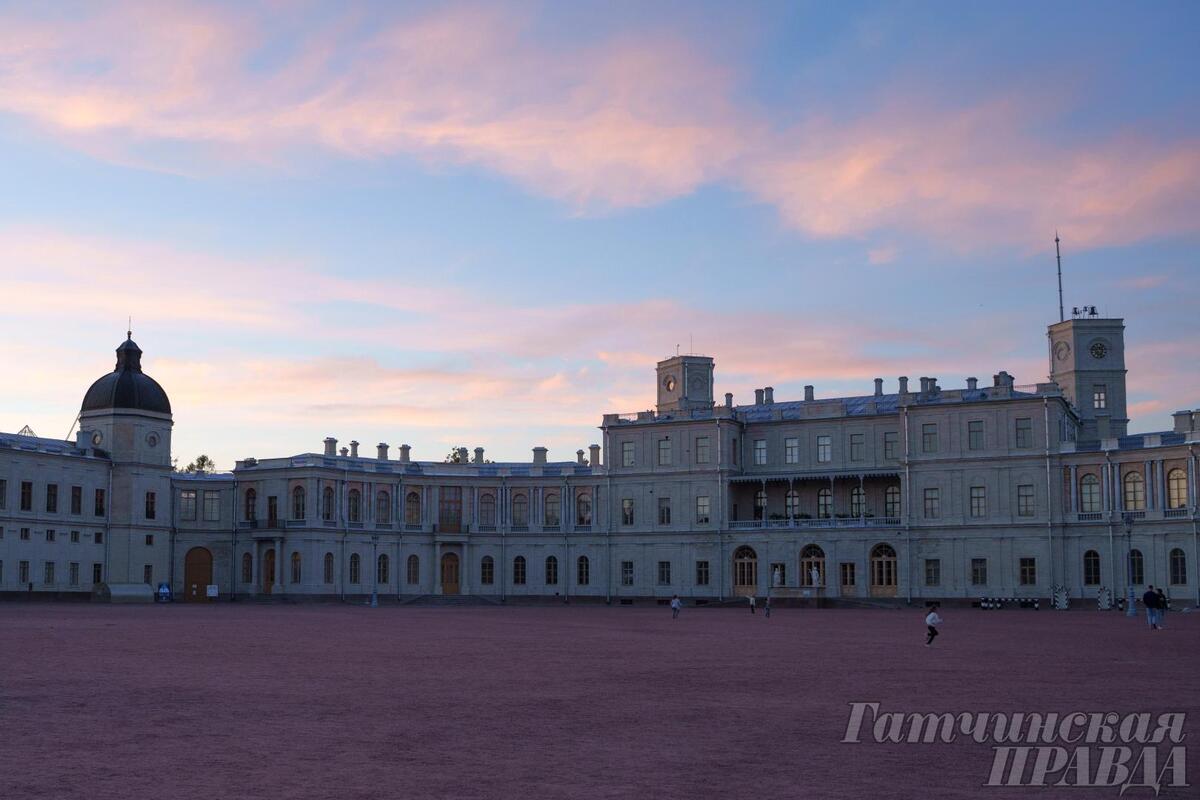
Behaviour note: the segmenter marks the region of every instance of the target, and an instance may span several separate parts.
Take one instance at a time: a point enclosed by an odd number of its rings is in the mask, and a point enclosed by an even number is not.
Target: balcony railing
[[[1189,509],[1185,507],[1165,509],[1163,513],[1164,518],[1186,518],[1189,514]]]
[[[757,529],[821,528],[889,527],[897,527],[903,523],[900,517],[848,517],[846,518],[830,518],[779,520],[737,520],[729,522],[729,527],[736,530]]]
[[[573,527],[575,532],[584,533],[590,533],[592,529],[591,524],[577,524]]]
[[[493,523],[492,525],[479,525],[477,528],[479,532],[486,532],[490,533],[496,531],[496,527]]]
[[[1102,512],[1079,512],[1077,515],[1077,521],[1082,522],[1092,522],[1103,521],[1105,514]]]
[[[541,527],[543,532],[559,532],[560,526],[556,524],[545,524]]]

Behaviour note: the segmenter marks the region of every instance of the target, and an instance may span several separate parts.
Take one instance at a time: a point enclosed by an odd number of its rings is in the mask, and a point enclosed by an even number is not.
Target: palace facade
[[[378,444],[372,456],[328,437],[319,452],[239,461],[231,473],[197,475],[172,471],[172,413],[167,393],[141,369],[141,350],[129,339],[118,348],[116,368],[86,391],[74,442],[0,433],[0,592],[8,596],[33,592],[145,598],[159,582],[169,582],[177,597],[342,598],[473,595],[499,599],[551,598],[616,602],[678,595],[702,602],[769,593],[908,600],[1066,595],[1089,599],[1154,584],[1187,603],[1197,599],[1197,481],[1200,410],[1176,412],[1172,431],[1127,436],[1123,320],[1082,317],[1048,327],[1049,381],[1021,387],[1005,372],[952,389],[927,376],[855,397],[817,398],[809,386],[801,400],[776,400],[770,386],[757,391],[752,405],[715,400],[713,359],[685,354],[658,363],[656,409],[602,418],[602,441],[568,461],[550,461],[545,448],[534,448],[531,462],[491,463],[479,447],[449,463],[414,460],[407,445]]]

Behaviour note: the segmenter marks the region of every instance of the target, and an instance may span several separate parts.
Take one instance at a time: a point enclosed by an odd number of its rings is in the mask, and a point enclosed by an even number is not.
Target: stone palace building
[[[181,598],[364,599],[446,595],[608,601],[671,597],[708,601],[768,593],[907,600],[968,598],[1124,595],[1130,586],[1164,585],[1175,599],[1197,599],[1197,480],[1200,410],[1176,412],[1172,431],[1127,436],[1123,320],[1082,316],[1048,327],[1049,381],[1021,387],[1006,373],[946,389],[932,376],[851,397],[777,400],[771,387],[756,391],[753,404],[715,401],[713,359],[685,354],[658,363],[656,409],[602,418],[602,443],[568,461],[551,461],[539,446],[528,463],[490,463],[480,447],[450,463],[414,460],[405,444],[394,458],[383,443],[371,454],[328,438],[319,452],[238,461],[232,473],[196,475],[171,470],[172,413],[168,394],[141,369],[141,349],[130,339],[118,347],[116,368],[87,389],[74,442],[0,433],[0,593],[145,597],[163,581]]]

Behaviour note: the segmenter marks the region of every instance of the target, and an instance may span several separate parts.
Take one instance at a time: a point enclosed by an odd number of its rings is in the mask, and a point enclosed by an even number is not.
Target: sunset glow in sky
[[[1132,431],[1169,429],[1172,410],[1200,407],[1200,53],[1197,3],[976,4],[770,3],[0,3],[0,354],[4,367],[0,430],[65,437],[89,383],[110,369],[129,314],[149,372],[168,390],[175,411],[174,449],[183,464],[205,451],[224,469],[243,456],[270,457],[319,450],[323,438],[413,445],[413,458],[440,460],[452,445],[483,446],[495,460],[527,460],[537,444],[562,461],[599,438],[600,415],[652,407],[655,361],[690,347],[717,360],[717,391],[751,403],[753,388],[774,385],[777,399],[871,393],[871,378],[934,375],[948,389],[1007,369],[1021,385],[1047,378],[1045,326],[1057,320],[1053,235],[1062,235],[1066,302],[1125,317]]]

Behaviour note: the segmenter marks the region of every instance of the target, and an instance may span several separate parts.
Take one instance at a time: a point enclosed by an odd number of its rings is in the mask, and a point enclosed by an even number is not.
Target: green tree
[[[201,454],[184,468],[183,472],[187,473],[202,474],[209,474],[215,472],[216,468],[215,464],[207,455]]]

